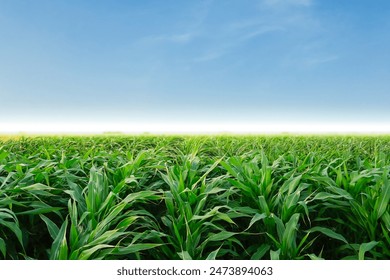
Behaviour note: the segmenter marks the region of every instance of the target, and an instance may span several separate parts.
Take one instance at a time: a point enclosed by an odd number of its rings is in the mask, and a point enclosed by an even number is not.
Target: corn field
[[[163,260],[190,259],[196,260],[215,259],[290,259],[390,259],[390,185],[389,181],[390,159],[390,137],[384,136],[175,136],[124,136],[68,137],[38,137],[0,138],[0,259],[107,259]]]

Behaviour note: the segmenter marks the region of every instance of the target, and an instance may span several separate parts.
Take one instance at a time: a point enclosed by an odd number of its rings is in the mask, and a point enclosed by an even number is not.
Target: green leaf
[[[348,241],[340,234],[339,234],[328,228],[320,227],[317,226],[310,229],[309,232],[320,232],[326,235],[331,238],[341,241],[347,244],[348,244]]]
[[[37,191],[47,190],[50,191],[50,190],[54,190],[54,188],[50,187],[40,183],[38,183],[24,187],[22,187],[19,189],[30,192]]]
[[[280,258],[280,249],[279,249],[276,251],[271,250],[270,252],[270,256],[271,260],[279,260]]]
[[[133,203],[136,200],[140,200],[144,202],[145,202],[148,200],[160,200],[162,199],[160,195],[156,194],[158,193],[154,191],[138,191],[140,192],[133,193],[128,195],[123,201],[124,203],[129,204]]]
[[[68,218],[66,218],[53,242],[51,249],[50,258],[52,260],[61,259],[67,251],[66,242],[66,231],[68,224]]]
[[[33,208],[32,210],[28,210],[26,211],[15,213],[18,215],[36,215],[54,212],[59,215],[60,215],[58,211],[63,209],[63,207],[53,207],[49,205],[44,202],[40,201],[33,201],[27,206]]]
[[[225,157],[222,157],[218,159],[213,161],[213,163],[203,175],[199,178],[195,184],[193,184],[192,188],[194,188],[197,184],[205,179],[209,173],[215,169],[220,163],[223,159]]]
[[[216,234],[212,234],[207,240],[210,241],[217,241],[226,240],[233,236],[237,234],[237,233],[230,232],[226,231],[223,231]]]
[[[18,224],[14,222],[11,222],[0,219],[0,225],[2,225],[10,229],[16,236],[18,240],[22,247],[23,247],[23,242],[22,233],[21,229],[20,229]]]
[[[264,255],[270,250],[271,246],[268,244],[262,244],[257,250],[251,257],[251,260],[261,260]]]
[[[268,216],[264,213],[260,214],[261,213],[256,213],[251,220],[249,224],[249,225],[246,230],[247,230],[255,223],[260,220],[262,220]]]
[[[78,259],[81,260],[88,260],[90,256],[96,252],[97,251],[106,248],[112,248],[115,246],[104,244],[100,244],[86,250],[83,250],[80,254]]]
[[[337,195],[325,192],[321,192],[317,194],[312,200],[322,200],[327,202],[330,199],[339,199],[344,197],[340,195]]]
[[[359,260],[364,260],[365,253],[368,252],[374,248],[379,242],[375,241],[372,241],[368,243],[362,243],[359,248],[359,254],[358,252],[359,258]]]
[[[385,227],[386,227],[389,232],[390,232],[390,214],[389,212],[385,212],[382,216],[381,218],[383,222]]]
[[[300,216],[300,214],[299,213],[295,213],[290,219],[287,223],[286,226],[285,230],[283,234],[283,245],[287,246],[287,248],[291,249],[295,249],[296,247],[296,233],[298,228],[297,227]]]
[[[178,253],[177,253],[182,260],[192,260],[191,256],[190,255],[187,251],[183,251]]]
[[[64,236],[61,241],[59,249],[58,258],[60,260],[67,260],[68,258],[68,247],[67,243],[66,236]]]
[[[0,251],[5,259],[6,253],[6,244],[4,240],[4,238],[3,240],[0,236]]]
[[[258,198],[259,204],[261,211],[265,213],[268,217],[270,214],[270,212],[269,207],[266,200],[264,196],[259,196]]]
[[[207,256],[206,260],[215,260],[217,256],[219,251],[221,248],[220,246],[219,248],[213,251]]]
[[[386,174],[382,177],[384,177],[383,182],[383,186],[382,186],[380,195],[375,206],[376,216],[377,219],[379,219],[385,212],[389,205],[390,197],[390,186],[389,182],[387,178],[387,174]]]
[[[45,223],[48,229],[49,233],[53,240],[58,236],[59,229],[57,225],[48,218],[47,217],[43,215],[39,215],[40,217]]]
[[[312,260],[325,260],[323,258],[316,256],[318,255],[312,254],[307,254],[308,257]]]
[[[145,250],[153,249],[154,248],[162,245],[163,244],[149,243],[142,243],[140,244],[132,244],[126,247],[121,247],[114,251],[113,254],[122,255],[132,254],[133,253]]]

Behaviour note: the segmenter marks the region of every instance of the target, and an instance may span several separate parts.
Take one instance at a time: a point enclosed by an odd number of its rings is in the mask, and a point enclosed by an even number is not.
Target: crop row
[[[390,185],[389,181],[390,159],[390,137],[340,137],[281,136],[275,137],[191,136],[187,137],[173,136],[45,137],[0,138],[0,259],[390,259]]]

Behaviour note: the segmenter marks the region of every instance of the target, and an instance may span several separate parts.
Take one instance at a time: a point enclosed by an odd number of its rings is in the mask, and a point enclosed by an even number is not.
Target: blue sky
[[[195,120],[202,122],[303,122],[390,122],[390,0],[247,0],[164,1],[36,0],[0,0],[0,118],[2,122],[97,122],[102,121],[140,122],[189,122]]]

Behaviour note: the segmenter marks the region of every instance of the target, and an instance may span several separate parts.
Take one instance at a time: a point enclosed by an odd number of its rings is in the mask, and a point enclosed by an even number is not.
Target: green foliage
[[[280,136],[276,137],[190,136],[186,137],[174,136],[120,136],[116,137],[42,137],[0,138],[0,259],[261,259],[390,259],[390,185],[389,180],[390,158],[390,137],[338,137]]]

